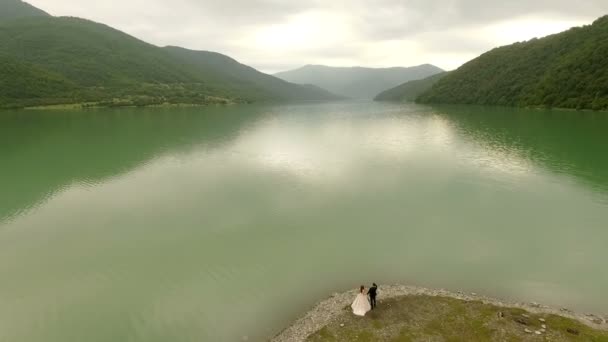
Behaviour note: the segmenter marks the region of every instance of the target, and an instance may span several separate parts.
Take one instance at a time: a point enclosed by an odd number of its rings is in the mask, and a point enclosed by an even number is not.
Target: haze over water
[[[180,341],[262,341],[275,334],[319,300],[333,293],[369,283],[401,283],[459,290],[586,311],[608,312],[606,261],[608,257],[608,114],[476,107],[435,107],[357,102],[329,104],[267,105],[198,108],[1,113],[0,127],[0,341],[39,342]]]

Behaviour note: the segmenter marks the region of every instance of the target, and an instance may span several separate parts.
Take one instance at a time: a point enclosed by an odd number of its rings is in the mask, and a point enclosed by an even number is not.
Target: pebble
[[[540,331],[535,331],[535,334],[540,335],[543,333]]]
[[[470,294],[473,296],[477,296],[477,293],[473,292]]]
[[[545,321],[546,323],[546,320],[542,318],[539,318],[539,321],[544,323]]]
[[[522,314],[522,316],[526,318],[530,318],[531,317],[527,314]]]
[[[532,333],[532,331],[526,328],[524,331],[527,333]]]
[[[541,325],[542,329],[546,329],[546,325],[544,324]]]

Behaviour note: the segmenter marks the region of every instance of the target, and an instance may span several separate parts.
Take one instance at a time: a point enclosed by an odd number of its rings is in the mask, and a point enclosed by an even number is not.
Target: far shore
[[[362,318],[356,317],[350,312],[350,305],[357,292],[356,289],[340,293],[335,293],[328,298],[320,302],[295,322],[273,338],[272,342],[317,341],[343,341],[348,334],[348,338],[363,341],[378,339],[378,336],[387,336],[384,331],[373,339],[369,336],[375,336],[365,329],[375,330],[379,334],[382,329],[386,330],[383,313],[378,314],[383,304],[393,305],[393,312],[400,302],[409,315],[415,315],[408,305],[415,302],[419,305],[432,305],[436,306],[463,305],[470,303],[476,305],[473,309],[484,313],[493,312],[490,319],[495,321],[495,312],[511,324],[508,329],[501,325],[502,333],[511,329],[522,338],[549,333],[542,330],[540,322],[548,321],[553,323],[558,321],[564,335],[568,338],[562,339],[559,334],[552,336],[558,340],[570,340],[568,334],[572,334],[573,340],[579,340],[585,336],[597,335],[600,341],[608,341],[608,315],[577,313],[565,308],[558,309],[537,303],[513,302],[485,296],[474,293],[454,292],[442,289],[432,289],[401,285],[379,285],[379,309],[372,311]],[[405,321],[399,329],[409,329]],[[521,321],[537,319],[535,323]],[[436,335],[443,331],[430,332]],[[577,338],[579,331],[584,331]],[[410,336],[402,340],[410,340]],[[402,339],[386,339],[400,341]]]

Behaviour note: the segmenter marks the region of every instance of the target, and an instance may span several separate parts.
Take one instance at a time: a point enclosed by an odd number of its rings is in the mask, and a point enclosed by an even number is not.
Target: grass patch
[[[320,342],[331,341],[384,341],[399,342],[422,341],[583,341],[608,342],[608,332],[593,329],[577,321],[556,315],[534,314],[518,308],[502,308],[476,301],[464,301],[451,298],[423,296],[405,296],[380,302],[377,308],[363,317],[358,317],[346,310],[335,320],[317,332],[308,337],[308,341]],[[542,330],[542,324],[546,325],[546,330]],[[543,331],[540,335],[535,334],[536,331]],[[527,329],[533,333],[526,332]]]

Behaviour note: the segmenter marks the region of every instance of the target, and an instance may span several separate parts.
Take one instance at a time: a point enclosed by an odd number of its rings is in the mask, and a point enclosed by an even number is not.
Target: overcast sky
[[[260,70],[271,73],[298,67],[307,64],[322,64],[336,66],[367,66],[371,67],[408,66],[430,63],[450,70],[494,47],[562,31],[570,27],[590,24],[594,19],[608,13],[608,0],[350,0],[114,0],[28,0],[34,5],[56,16],[77,16],[104,23],[159,46],[176,45],[188,48],[221,52]]]

